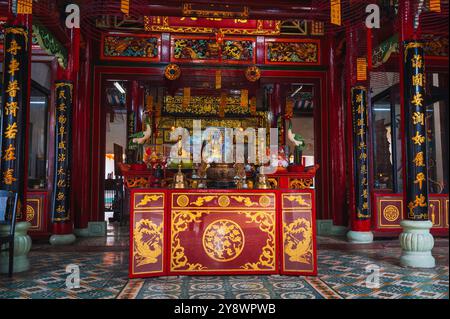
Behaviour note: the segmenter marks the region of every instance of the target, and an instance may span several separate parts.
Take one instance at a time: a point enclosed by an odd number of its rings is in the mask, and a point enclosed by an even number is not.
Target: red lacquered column
[[[54,245],[69,244],[73,243],[76,238],[73,232],[73,217],[75,205],[73,201],[78,199],[73,197],[73,191],[78,181],[78,172],[73,170],[72,163],[76,168],[78,167],[77,158],[72,157],[81,155],[73,151],[77,149],[73,142],[73,127],[76,127],[74,120],[74,107],[77,103],[76,92],[77,85],[76,84],[78,71],[79,57],[80,30],[75,28],[71,30],[71,45],[66,69],[58,68],[57,77],[55,84],[56,95],[55,141],[54,181],[52,199],[52,235],[49,242]],[[75,173],[75,178],[71,175]],[[74,136],[78,137],[78,133]]]
[[[363,26],[353,25],[347,29],[347,69],[349,73],[347,77],[347,101],[348,105],[347,110],[347,126],[351,139],[349,157],[351,159],[348,172],[349,184],[353,186],[350,189],[350,230],[347,234],[348,241],[355,243],[371,243],[373,240],[373,234],[371,231],[371,216],[369,186],[370,184],[369,173],[370,169],[368,151],[368,130],[369,124],[367,120],[369,111],[368,104],[369,97],[366,81],[357,78],[357,71],[356,61],[359,57],[358,44],[362,39],[357,30]]]

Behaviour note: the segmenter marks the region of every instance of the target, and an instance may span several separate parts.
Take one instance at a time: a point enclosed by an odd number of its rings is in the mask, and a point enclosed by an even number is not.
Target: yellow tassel
[[[225,92],[222,92],[220,98],[219,113],[219,117],[223,118],[225,115],[225,108],[227,100],[227,96]]]
[[[331,23],[337,25],[341,26],[341,1],[339,0],[332,0],[330,1],[331,13]]]
[[[221,89],[221,83],[222,77],[221,70],[216,70],[215,77],[215,88],[217,89]]]
[[[242,89],[241,92],[241,99],[240,103],[241,107],[246,108],[248,107],[248,90],[244,89]]]
[[[32,0],[18,0],[17,5],[17,13],[20,14],[32,14]]]
[[[121,6],[120,8],[121,12],[125,14],[125,15],[129,15],[130,1],[131,0],[121,0]]]
[[[256,97],[252,97],[250,100],[250,111],[251,115],[256,115],[256,106],[257,102]]]
[[[430,4],[429,5],[430,11],[435,12],[441,12],[441,5],[440,0],[430,0]]]
[[[357,61],[357,80],[360,81],[366,81],[367,79],[367,62],[366,58],[358,58]]]
[[[189,106],[191,94],[191,90],[190,87],[185,87],[183,91],[183,96],[182,107],[185,109],[187,109]]]

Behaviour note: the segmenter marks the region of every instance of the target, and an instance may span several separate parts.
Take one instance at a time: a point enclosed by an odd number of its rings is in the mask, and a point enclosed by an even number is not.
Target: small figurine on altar
[[[150,120],[150,116],[147,116],[147,112],[145,110],[144,114],[145,118],[143,124],[143,131],[133,134],[132,133],[129,137],[129,141],[128,148],[130,150],[137,150],[136,159],[136,163],[142,163],[143,161],[144,154],[143,145],[148,141],[151,136],[152,132]]]
[[[292,130],[292,122],[289,118],[288,136],[287,136],[290,141],[295,145],[294,154],[294,164],[297,165],[301,165],[302,163],[302,152],[305,147],[305,145],[304,138],[299,134],[293,133]]]

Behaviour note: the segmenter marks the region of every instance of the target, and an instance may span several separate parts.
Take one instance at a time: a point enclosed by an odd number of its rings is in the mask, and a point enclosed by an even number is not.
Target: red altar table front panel
[[[166,275],[220,275],[243,274],[270,274],[281,273],[295,275],[315,275],[317,271],[317,262],[315,233],[314,190],[178,190],[130,189],[130,278]]]
[[[192,191],[184,192],[172,192],[171,197],[170,237],[171,241],[170,264],[170,274],[232,274],[245,273],[272,274],[277,272],[276,203],[276,192],[233,191],[207,192],[201,191],[197,193]]]
[[[131,190],[130,199],[131,199],[130,206],[133,212],[130,216],[130,239],[129,274],[130,278],[156,276],[165,275],[165,253],[167,250],[167,242],[165,234],[165,224],[166,192],[155,192],[143,191],[138,189]]]

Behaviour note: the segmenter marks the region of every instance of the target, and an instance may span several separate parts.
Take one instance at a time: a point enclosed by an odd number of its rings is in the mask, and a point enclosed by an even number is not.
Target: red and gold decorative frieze
[[[155,32],[189,33],[200,34],[214,34],[219,30],[226,35],[280,35],[281,21],[275,20],[259,20],[237,19],[208,18],[196,17],[179,17],[157,16],[146,16],[144,19],[144,26],[146,31]]]
[[[310,39],[265,39],[265,64],[283,64],[306,65],[316,65],[320,64],[320,40]]]
[[[156,62],[160,60],[160,48],[161,42],[160,35],[123,34],[108,33],[110,34],[102,34],[100,58],[106,60],[116,60],[139,61]]]
[[[171,61],[176,62],[213,63],[228,63],[235,64],[237,63],[252,64],[256,62],[255,38],[232,38],[228,37],[219,43],[215,37],[199,36],[179,36],[171,36]]]

